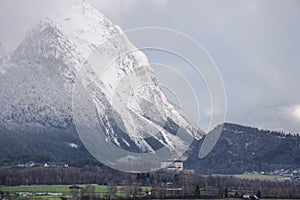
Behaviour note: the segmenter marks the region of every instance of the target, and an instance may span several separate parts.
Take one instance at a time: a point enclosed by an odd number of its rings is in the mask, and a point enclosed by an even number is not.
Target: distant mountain
[[[300,135],[286,135],[282,133],[264,130],[233,124],[226,123],[224,126],[219,126],[207,134],[213,134],[214,131],[218,131],[222,128],[222,133],[220,138],[215,146],[208,156],[202,159],[198,157],[199,150],[203,141],[204,140],[194,141],[194,142],[189,151],[189,156],[185,163],[185,167],[196,170],[196,172],[203,174],[211,174],[218,173],[227,174],[242,173],[248,171],[269,171],[282,168],[287,169],[291,169],[300,168]]]

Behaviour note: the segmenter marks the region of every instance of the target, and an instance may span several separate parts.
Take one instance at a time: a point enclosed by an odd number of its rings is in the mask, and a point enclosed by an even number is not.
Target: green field
[[[282,176],[274,175],[270,175],[254,174],[236,174],[238,175],[233,175],[234,177],[244,179],[249,179],[253,180],[257,179],[262,180],[279,180],[285,178]]]
[[[70,196],[71,194],[71,190],[69,189],[70,185],[38,185],[34,186],[14,186],[10,187],[0,186],[0,191],[14,193],[18,192],[19,193],[27,193],[25,192],[34,193],[62,193],[64,197],[65,196]],[[107,186],[98,185],[94,185],[95,187],[95,192],[97,196],[103,196],[107,194],[108,188]],[[117,186],[117,190],[116,195],[118,196],[122,196],[124,195],[122,191],[122,186]],[[142,187],[142,189],[143,193],[144,193],[151,190],[151,187]],[[61,196],[54,196],[50,198],[58,198]],[[81,185],[82,188],[85,188],[85,185]],[[41,196],[37,196],[37,198],[41,198]],[[49,196],[46,197],[49,198]]]
[[[22,186],[4,187],[0,187],[0,191],[1,190],[5,192],[29,192],[33,193],[38,192],[47,192],[58,193],[62,193],[65,195],[70,194],[70,192],[69,185],[40,185],[38,186]]]

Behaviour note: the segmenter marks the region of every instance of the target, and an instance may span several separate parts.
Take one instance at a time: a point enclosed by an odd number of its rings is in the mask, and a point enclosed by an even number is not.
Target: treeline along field
[[[4,185],[0,189],[1,193],[32,192],[59,192],[65,195],[74,195],[74,191],[70,190],[67,186],[56,186],[59,185],[78,185],[83,186],[87,184],[94,184],[95,188],[91,187],[86,193],[84,190],[77,191],[75,195],[82,196],[86,196],[83,194],[93,195],[99,198],[105,198],[108,196],[114,196],[114,198],[122,198],[134,195],[138,198],[142,198],[146,197],[153,198],[220,198],[235,197],[244,194],[250,194],[254,195],[258,194],[264,198],[284,198],[295,199],[300,198],[300,182],[268,180],[259,180],[243,179],[230,176],[203,176],[192,174],[187,174],[180,172],[160,171],[153,173],[130,174],[114,171],[104,171],[98,168],[71,168],[30,168],[19,170],[2,170],[0,173],[0,185]],[[48,185],[46,186],[34,186],[30,187],[30,185]]]

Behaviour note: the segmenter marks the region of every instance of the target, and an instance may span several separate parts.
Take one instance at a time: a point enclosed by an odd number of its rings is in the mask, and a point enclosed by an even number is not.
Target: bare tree
[[[112,200],[110,199],[115,199],[115,198],[117,191],[117,186],[112,182],[111,181],[108,185],[108,189],[109,199]]]
[[[85,200],[89,200],[96,199],[95,190],[95,186],[90,184],[87,184],[85,188],[81,190],[81,199]]]

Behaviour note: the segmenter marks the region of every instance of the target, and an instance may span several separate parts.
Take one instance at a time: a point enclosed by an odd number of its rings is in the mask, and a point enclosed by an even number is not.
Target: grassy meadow
[[[61,193],[63,197],[64,196],[71,196],[71,190],[69,189],[70,185],[36,185],[32,186],[0,186],[0,191],[14,193],[21,193],[25,194],[26,193]],[[95,192],[97,196],[104,196],[107,194],[108,190],[108,186],[102,185],[96,185],[95,183]],[[61,195],[49,195],[47,196],[33,196],[36,198],[41,198],[46,197],[44,198],[51,199],[60,198]],[[117,190],[116,195],[119,196],[123,196],[125,195],[123,191],[123,186],[117,186]],[[142,192],[144,193],[151,190],[151,187],[142,187]],[[81,185],[82,188],[85,188],[85,185]]]
[[[233,177],[244,179],[257,180],[255,179],[262,180],[279,180],[284,178],[283,176],[275,175],[271,175],[255,174],[237,174],[232,176],[235,176]]]

